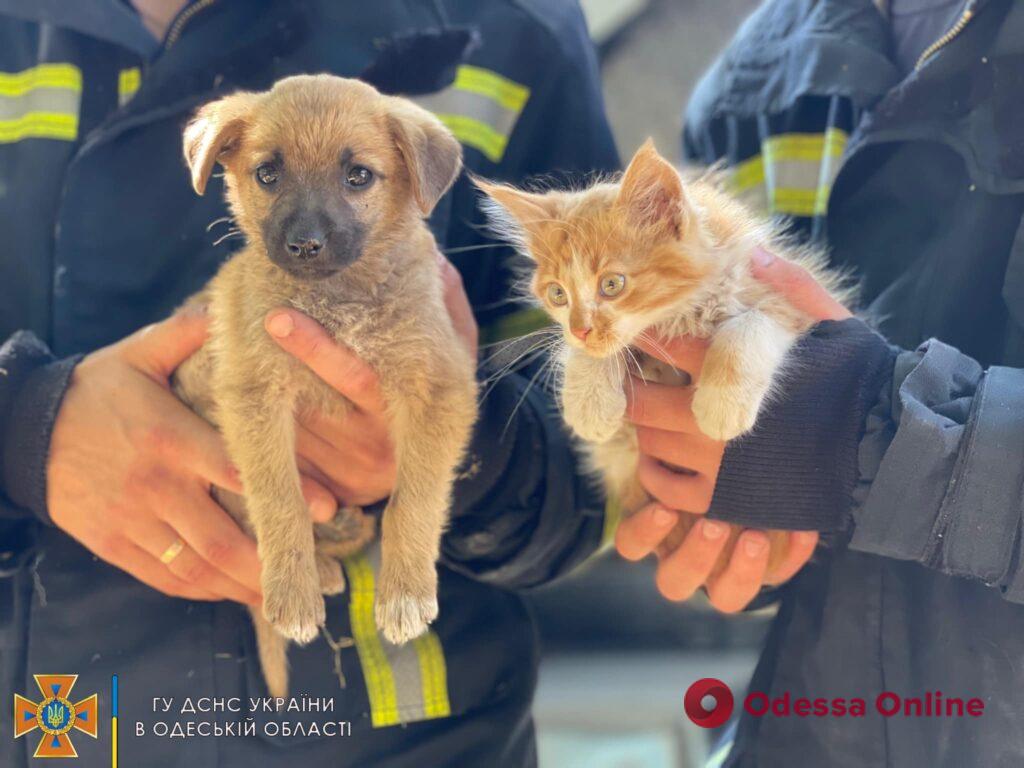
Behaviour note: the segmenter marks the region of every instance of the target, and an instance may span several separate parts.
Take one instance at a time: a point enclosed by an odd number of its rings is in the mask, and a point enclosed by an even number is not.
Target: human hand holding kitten
[[[616,533],[616,548],[623,557],[637,561],[655,551],[659,560],[655,584],[669,599],[684,599],[706,584],[711,605],[725,612],[742,610],[764,586],[781,584],[793,577],[809,560],[819,541],[817,532],[773,532],[789,536],[786,558],[770,571],[766,533],[751,528],[743,532],[725,570],[713,579],[708,578],[727,541],[728,523],[703,519],[676,549],[668,549],[662,545],[679,517],[673,509],[706,510],[710,504],[726,443],[707,439],[696,426],[692,411],[692,390],[634,381],[629,393],[626,418],[636,426],[641,457],[638,471],[642,485],[659,501],[621,522]],[[819,320],[842,320],[851,316],[848,310],[830,296],[804,269],[761,249],[752,255],[751,274],[785,298],[794,307]],[[696,376],[702,366],[707,343],[690,337],[640,344],[644,351]],[[672,472],[665,464],[686,467],[693,475]]]

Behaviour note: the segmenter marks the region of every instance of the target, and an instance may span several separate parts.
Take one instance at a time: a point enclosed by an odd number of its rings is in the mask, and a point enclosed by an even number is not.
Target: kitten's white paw
[[[698,426],[704,434],[716,440],[727,441],[735,438],[751,430],[755,424],[762,398],[738,387],[727,387],[717,386],[702,382],[697,387],[693,397],[692,408]]]
[[[577,396],[564,399],[564,417],[566,422],[580,438],[592,443],[604,443],[610,440],[622,426],[626,408],[626,397],[623,391],[608,391],[599,396]]]

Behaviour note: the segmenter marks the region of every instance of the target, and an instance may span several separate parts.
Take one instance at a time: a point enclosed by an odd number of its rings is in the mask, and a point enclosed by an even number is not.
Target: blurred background
[[[704,677],[716,677],[741,692],[751,674],[772,610],[727,617],[714,613],[700,597],[683,604],[668,603],[655,591],[653,562],[629,565],[610,552],[596,558],[575,575],[529,596],[540,626],[543,652],[536,712],[541,768],[694,768],[703,764],[715,734],[692,725],[683,712],[683,694],[692,682]],[[581,0],[592,36],[599,49],[608,115],[624,162],[648,135],[654,138],[661,153],[680,161],[681,113],[698,78],[757,3],[753,0]]]

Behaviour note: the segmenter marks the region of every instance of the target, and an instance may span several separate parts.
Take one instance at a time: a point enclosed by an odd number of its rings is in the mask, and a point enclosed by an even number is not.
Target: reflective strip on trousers
[[[375,583],[380,565],[380,541],[363,551],[344,560],[350,596],[350,623],[368,694],[372,724],[375,728],[445,717],[451,714],[444,654],[439,638],[432,630],[401,646],[390,643],[378,633],[374,615]]]

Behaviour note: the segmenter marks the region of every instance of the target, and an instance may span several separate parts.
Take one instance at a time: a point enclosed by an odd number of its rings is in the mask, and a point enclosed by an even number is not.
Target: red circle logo
[[[684,707],[686,714],[693,723],[702,728],[717,728],[726,722],[732,714],[734,705],[733,695],[729,687],[719,680],[714,678],[704,678],[693,683],[686,692],[684,699]],[[714,699],[714,705],[709,709],[705,706],[704,702],[707,697]]]

